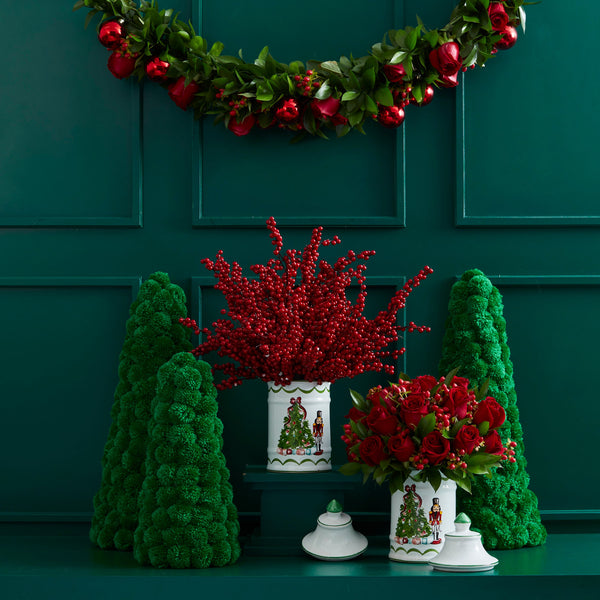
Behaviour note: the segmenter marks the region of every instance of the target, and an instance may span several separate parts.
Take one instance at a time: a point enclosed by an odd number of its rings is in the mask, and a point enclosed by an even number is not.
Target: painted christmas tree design
[[[422,499],[416,492],[415,485],[410,486],[406,485],[405,489],[406,493],[403,497],[404,502],[401,506],[396,529],[396,535],[402,543],[408,543],[410,539],[415,543],[421,543],[421,539],[429,536],[432,530],[429,525],[422,506]]]
[[[314,445],[314,439],[308,422],[306,418],[306,410],[301,404],[301,398],[292,398],[290,401],[291,405],[288,409],[280,435],[278,447],[284,450],[288,450],[290,454],[295,450],[302,450],[296,454],[302,453]]]

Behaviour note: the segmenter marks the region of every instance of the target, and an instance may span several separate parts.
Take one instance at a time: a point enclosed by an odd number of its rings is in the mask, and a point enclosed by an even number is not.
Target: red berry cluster
[[[245,379],[256,378],[285,385],[293,380],[332,381],[370,371],[394,372],[394,366],[388,361],[397,359],[404,349],[389,350],[385,348],[399,341],[398,331],[429,331],[429,328],[412,323],[407,327],[397,326],[397,313],[404,308],[408,296],[433,270],[426,266],[391,297],[386,309],[382,310],[371,320],[363,315],[367,293],[365,263],[376,253],[371,250],[356,253],[351,250],[332,264],[319,258],[319,247],[340,244],[340,238],[322,239],[323,227],[314,228],[310,241],[302,251],[291,249],[283,250],[283,239],[272,216],[266,223],[275,250],[266,265],[252,265],[253,279],[243,276],[241,267],[236,261],[230,265],[219,250],[214,261],[205,257],[201,262],[218,280],[215,286],[226,298],[228,308],[222,310],[222,317],[201,330],[205,340],[193,351],[198,357],[213,352],[231,361],[213,365],[213,370],[223,372],[224,378],[217,386],[222,389],[238,385]],[[355,303],[348,299],[346,291],[352,285],[358,285],[359,291]],[[182,324],[200,331],[194,320],[184,319]]]
[[[295,85],[304,96],[309,96],[321,86],[321,81],[317,79],[317,75],[313,71],[309,69],[304,76],[297,74],[294,77]]]

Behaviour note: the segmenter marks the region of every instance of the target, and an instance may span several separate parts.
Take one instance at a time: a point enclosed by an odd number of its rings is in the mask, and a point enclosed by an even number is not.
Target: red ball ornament
[[[232,132],[237,136],[243,136],[248,134],[256,122],[256,118],[254,114],[248,114],[242,121],[238,121],[236,116],[231,118],[228,125],[228,129]]]
[[[105,47],[111,50],[114,50],[118,48],[124,36],[124,32],[122,22],[116,20],[112,20],[103,23],[100,27],[98,33],[98,39]]]
[[[163,81],[166,79],[166,75],[170,65],[168,62],[164,61],[157,57],[156,57],[146,64],[146,73],[149,78],[154,81]]]
[[[400,107],[394,105],[389,107],[380,107],[380,110],[377,119],[382,125],[388,128],[394,128],[398,127],[403,123],[405,116],[404,110]]]
[[[512,48],[515,44],[517,40],[518,36],[517,30],[511,26],[507,26],[502,32],[501,30],[502,37],[495,45],[496,48],[503,50]]]
[[[175,103],[179,107],[184,110],[186,110],[193,99],[194,95],[200,90],[199,86],[195,81],[191,81],[185,86],[185,77],[183,75],[169,86],[168,91],[169,96]]]
[[[115,51],[109,56],[108,63],[108,68],[113,75],[119,79],[124,79],[129,77],[135,69],[136,57],[128,54],[125,54],[119,51]]]

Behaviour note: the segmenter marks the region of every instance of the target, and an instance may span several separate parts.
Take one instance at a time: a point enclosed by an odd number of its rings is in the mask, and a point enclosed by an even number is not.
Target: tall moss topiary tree
[[[501,293],[479,269],[466,271],[452,287],[441,359],[439,367],[442,374],[459,367],[459,373],[480,387],[489,377],[489,393],[506,409],[506,420],[499,432],[504,440],[509,439],[516,442],[515,457],[498,468],[491,479],[480,477],[473,482],[471,495],[459,490],[458,502],[460,510],[468,514],[473,524],[482,534],[485,546],[491,549],[509,549],[543,544],[547,534],[541,522],[536,495],[528,488],[529,482],[523,442],[523,431],[521,426],[506,331]]]
[[[167,274],[158,272],[153,274],[142,284],[137,297],[130,307],[130,316],[126,325],[126,336],[119,360],[119,380],[111,413],[112,421],[102,460],[103,471],[100,488],[94,499],[94,513],[90,534],[91,541],[104,549],[129,550],[133,545],[133,536],[138,520],[137,500],[142,486],[148,436],[147,431],[151,405],[155,392],[158,369],[177,352],[191,350],[192,345],[189,339],[189,330],[178,322],[187,315],[185,294],[181,288],[171,283]]]
[[[186,568],[203,568],[211,566],[222,566],[235,562],[241,553],[238,539],[239,527],[232,489],[222,450],[223,442],[223,426],[217,415],[217,394],[210,367],[206,362],[196,360],[191,353],[179,353],[159,369],[157,392],[152,405],[152,417],[146,463],[146,474],[140,499],[139,525],[135,533],[134,556],[138,562],[159,567]]]

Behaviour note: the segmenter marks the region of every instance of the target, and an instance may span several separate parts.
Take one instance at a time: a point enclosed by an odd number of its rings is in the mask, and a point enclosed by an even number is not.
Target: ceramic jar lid
[[[484,548],[481,539],[481,533],[470,531],[471,519],[464,513],[460,513],[455,520],[455,532],[445,533],[445,540],[443,548],[436,557],[428,562],[436,570],[458,572],[474,572],[491,570],[498,564],[498,560],[487,553]]]
[[[332,500],[328,505],[325,512],[318,517],[316,529],[304,537],[302,541],[302,547],[306,553],[321,560],[332,561],[338,561],[349,560],[358,556],[366,550],[368,543],[365,536],[354,530],[351,517],[342,511],[342,505],[336,500]]]

